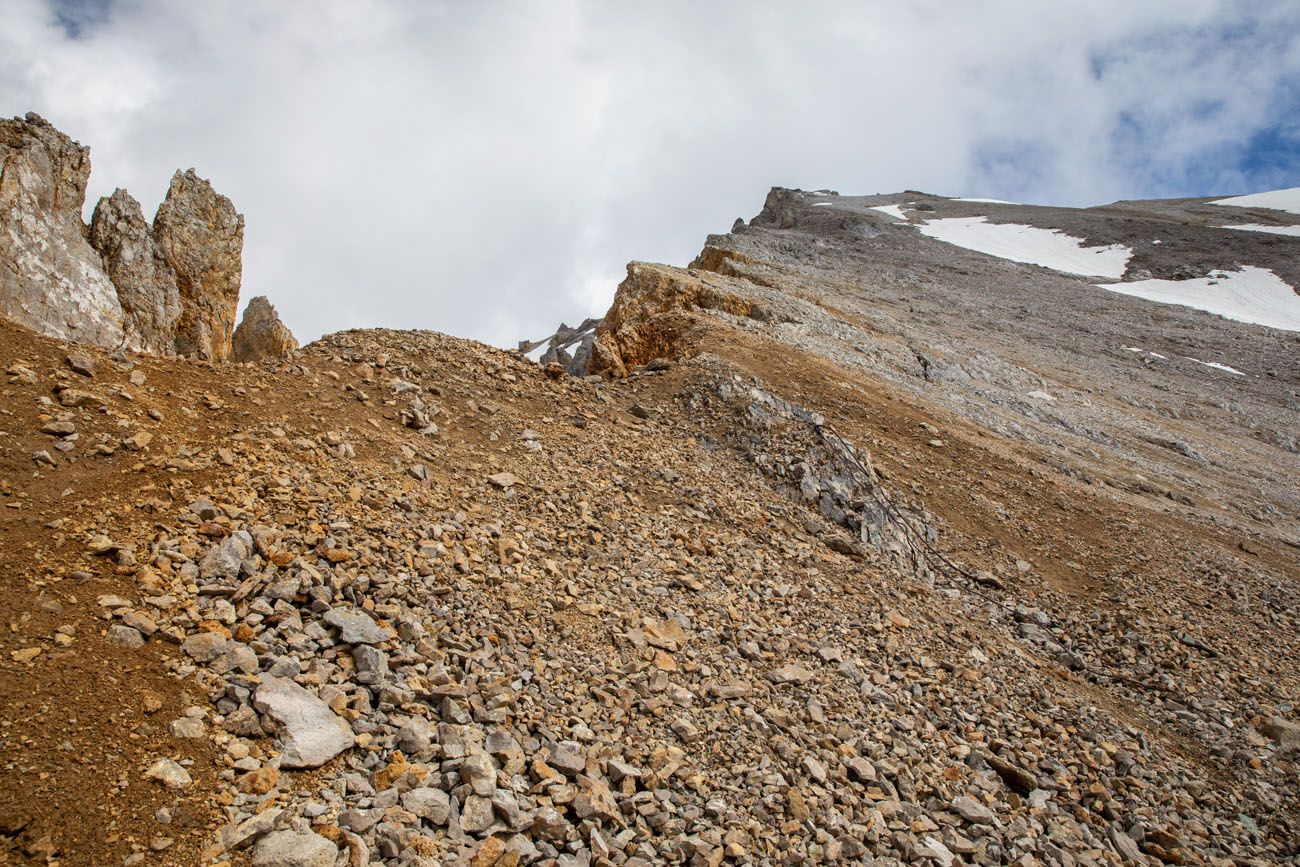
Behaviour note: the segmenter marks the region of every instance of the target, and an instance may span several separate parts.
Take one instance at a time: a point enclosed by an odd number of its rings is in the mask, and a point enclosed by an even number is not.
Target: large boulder
[[[125,318],[126,341],[129,348],[161,355],[174,355],[176,325],[182,313],[176,275],[154,238],[150,225],[144,218],[140,204],[125,190],[119,188],[111,196],[100,199],[92,216],[89,237],[116,289]]]
[[[111,347],[122,346],[125,338],[124,313],[113,283],[102,267],[100,256],[88,242],[81,216],[90,169],[89,151],[33,112],[24,117],[0,121],[0,272],[0,313],[33,330],[56,338]]]
[[[298,347],[298,343],[290,330],[281,321],[275,309],[264,295],[250,299],[238,328],[234,331],[232,360],[239,362],[258,361],[270,358],[283,358]]]
[[[155,217],[153,227],[154,237],[176,276],[182,310],[175,337],[175,350],[182,354],[194,354],[213,361],[224,361],[230,359],[241,279],[244,220],[228,198],[215,192],[210,183],[190,170],[176,172]]]

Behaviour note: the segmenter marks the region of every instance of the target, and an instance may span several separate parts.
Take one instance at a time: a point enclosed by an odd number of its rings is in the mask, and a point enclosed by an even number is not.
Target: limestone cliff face
[[[258,296],[251,299],[233,336],[233,351],[232,360],[239,362],[258,361],[270,358],[283,358],[298,347],[298,343],[289,329],[282,323],[275,309],[265,296]]]
[[[177,171],[151,226],[145,219],[140,204],[122,188],[98,202],[89,228],[80,219],[90,171],[89,151],[34,113],[21,118],[0,121],[0,314],[36,331],[62,339],[161,355],[192,354],[217,362],[230,360],[241,281],[244,220],[231,202],[192,170]],[[249,353],[283,354],[297,344],[267,302],[268,320],[257,307],[247,343]]]
[[[176,275],[155,240],[138,202],[123,189],[118,189],[109,197],[101,198],[95,209],[90,226],[90,242],[101,257],[105,270],[115,286],[125,317],[126,341],[129,348],[161,355],[175,354],[175,330],[182,311]]]
[[[29,328],[61,339],[111,346],[122,345],[125,335],[124,313],[116,289],[102,267],[100,257],[87,240],[80,214],[90,170],[89,151],[31,112],[23,119],[0,121],[0,313]]]
[[[176,352],[197,355],[215,361],[230,359],[241,278],[244,220],[227,197],[217,194],[209,182],[199,177],[191,170],[176,172],[154,220],[154,238],[176,274],[182,308],[175,339]]]

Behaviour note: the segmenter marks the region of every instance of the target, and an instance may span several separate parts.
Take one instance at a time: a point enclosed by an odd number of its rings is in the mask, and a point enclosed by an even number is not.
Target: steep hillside
[[[1298,333],[1097,287],[1176,278],[1217,286],[1252,267],[1294,287],[1297,238],[1216,224],[1292,225],[1294,217],[1197,202],[1127,203],[1082,211],[904,196],[852,197],[774,190],[761,216],[709,241],[691,268],[633,263],[608,315],[558,340],[589,358],[591,377],[432,332],[346,331],[260,364],[219,365],[77,347],[0,322],[0,365],[7,372],[0,437],[0,597],[8,624],[0,654],[6,781],[0,793],[0,851],[16,863],[490,864],[1272,864],[1299,858],[1300,462],[1297,438]],[[1091,271],[1085,277],[1004,258],[1009,253]],[[1010,241],[990,223],[1059,231]],[[973,234],[1003,258],[968,249]],[[1286,298],[1260,315],[1288,315]]]

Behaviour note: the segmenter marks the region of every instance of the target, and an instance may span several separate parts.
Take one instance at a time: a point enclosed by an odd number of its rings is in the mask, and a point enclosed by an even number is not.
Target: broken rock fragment
[[[341,640],[349,644],[378,644],[390,638],[388,632],[377,624],[367,613],[354,609],[335,608],[325,615],[324,620],[338,629]]]
[[[271,833],[262,838],[252,850],[252,864],[256,867],[333,867],[339,850],[329,839],[315,833],[285,830]]]
[[[317,696],[290,680],[278,677],[268,677],[258,688],[254,697],[254,703],[258,710],[272,717],[279,726],[282,745],[280,764],[281,768],[312,768],[320,766],[353,745],[354,737],[351,728]]]

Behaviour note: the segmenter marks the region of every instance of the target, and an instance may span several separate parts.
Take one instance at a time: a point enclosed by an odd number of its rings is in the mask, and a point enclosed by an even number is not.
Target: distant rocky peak
[[[603,323],[603,319],[588,318],[575,328],[562,322],[552,335],[535,341],[521,340],[516,351],[542,365],[557,364],[570,375],[582,376],[587,374],[597,328]]]

